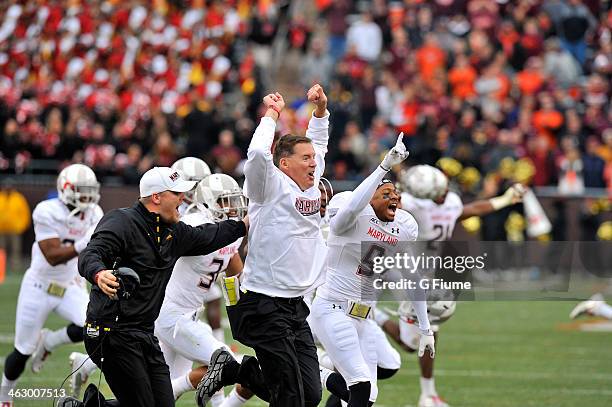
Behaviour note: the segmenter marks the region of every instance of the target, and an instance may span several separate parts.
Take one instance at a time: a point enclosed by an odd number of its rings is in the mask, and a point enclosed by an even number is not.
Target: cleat
[[[32,355],[32,360],[31,369],[35,374],[40,372],[45,361],[51,352],[46,350],[44,347],[45,338],[51,331],[45,328],[46,329],[42,329],[40,334],[36,349]]]
[[[569,315],[570,319],[574,319],[580,316],[585,314],[589,315],[593,315],[593,311],[600,305],[602,304],[604,299],[601,294],[597,293],[592,296],[589,300],[583,301],[576,305]]]
[[[69,357],[71,368],[71,372],[76,372],[71,375],[70,386],[70,394],[77,399],[80,395],[82,385],[88,381],[88,375],[84,373],[82,364],[88,359],[88,355],[82,353],[76,352],[72,352]]]
[[[442,398],[437,395],[428,396],[423,394],[422,393],[419,399],[418,406],[419,407],[450,407]]]
[[[232,362],[237,363],[232,355],[224,348],[220,348],[213,352],[207,372],[198,385],[196,393],[196,402],[199,407],[204,407],[216,392],[222,389],[224,386],[222,378],[222,373],[225,366]]]
[[[85,403],[83,403],[77,399],[69,396],[65,396],[67,397],[61,397],[57,402],[56,407],[83,407]]]

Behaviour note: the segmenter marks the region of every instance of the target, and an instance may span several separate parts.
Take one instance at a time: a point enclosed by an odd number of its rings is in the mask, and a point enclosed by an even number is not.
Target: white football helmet
[[[211,174],[199,182],[195,189],[194,205],[199,205],[203,204],[210,212],[216,221],[224,220],[230,218],[243,218],[246,214],[248,205],[247,200],[237,182],[231,176],[224,174]]]
[[[401,182],[408,193],[416,198],[436,200],[444,195],[448,188],[448,180],[442,171],[434,167],[427,165],[418,165],[412,167],[405,171],[400,176]]]
[[[427,301],[427,311],[429,319],[431,323],[440,324],[450,319],[455,312],[456,308],[456,301],[448,299],[435,300]],[[417,320],[417,316],[411,301],[402,301],[398,309],[398,315],[408,319]]]
[[[173,169],[180,172],[183,179],[190,181],[194,181],[198,182],[211,174],[211,171],[208,165],[201,159],[194,157],[185,157],[178,160],[170,167]],[[194,203],[194,190],[185,192],[184,201],[188,204]]]
[[[58,196],[61,201],[72,209],[71,216],[78,212],[83,212],[94,207],[98,204],[100,197],[100,185],[93,170],[87,166],[82,164],[72,164],[61,171],[57,179],[57,186]]]

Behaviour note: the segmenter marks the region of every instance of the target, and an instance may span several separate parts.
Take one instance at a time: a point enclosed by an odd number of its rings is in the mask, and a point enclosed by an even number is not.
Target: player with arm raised
[[[439,169],[426,165],[417,165],[407,170],[401,177],[401,182],[406,191],[402,195],[401,206],[414,216],[419,226],[418,241],[444,241],[450,239],[457,221],[474,216],[482,216],[516,203],[520,201],[525,190],[521,184],[516,184],[509,188],[503,195],[489,199],[480,200],[464,205],[458,194],[448,190],[448,179]],[[378,312],[377,323],[397,342],[407,351],[414,352],[418,343],[418,328],[414,325],[415,313],[410,303],[402,303],[399,309],[400,316],[399,323],[389,319],[382,310]],[[448,407],[447,403],[440,398],[436,390],[433,374],[433,358],[426,354],[419,358],[421,373],[421,395],[419,399],[418,407]],[[450,318],[454,312],[456,304],[453,298],[441,298],[440,300],[428,302],[429,313],[433,323],[432,328],[437,339],[439,324]]]
[[[408,156],[400,134],[395,146],[385,157],[380,166],[353,191],[334,195],[327,208],[330,215],[330,226],[327,276],[325,284],[318,288],[312,307],[312,327],[335,367],[345,379],[349,388],[349,406],[368,406],[377,399],[377,357],[375,327],[369,321],[376,301],[371,300],[373,293],[363,293],[368,290],[366,281],[370,274],[364,265],[372,261],[370,257],[379,256],[397,249],[398,242],[416,240],[418,227],[412,216],[398,208],[400,198],[392,182],[383,179],[392,166],[401,162]],[[434,353],[434,342],[423,302],[414,302],[420,311],[419,318],[422,333],[421,352],[427,347]],[[363,259],[361,254],[363,241],[371,242]]]
[[[14,351],[6,358],[0,392],[0,400],[9,399],[6,393],[15,388],[17,380],[24,370],[27,359],[32,356],[32,371],[38,373],[49,354],[60,345],[82,341],[88,298],[84,280],[79,276],[77,268],[77,256],[87,245],[95,227],[103,214],[98,202],[100,197],[99,190],[100,186],[93,171],[87,166],[80,164],[73,164],[62,170],[57,179],[58,197],[39,202],[33,213],[35,241],[32,247],[32,261],[22,281],[17,304]],[[49,314],[53,311],[70,322],[68,326],[55,331],[43,329]],[[86,367],[95,367],[91,361]]]

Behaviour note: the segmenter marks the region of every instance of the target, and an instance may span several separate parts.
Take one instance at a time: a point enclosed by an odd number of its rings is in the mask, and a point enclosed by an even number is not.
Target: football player
[[[32,356],[31,368],[34,373],[40,372],[44,362],[52,351],[60,345],[82,341],[88,298],[85,282],[77,272],[77,256],[86,247],[95,228],[103,213],[98,203],[100,196],[100,186],[93,171],[87,166],[80,164],[73,164],[62,170],[57,178],[57,187],[58,197],[39,202],[32,215],[35,235],[35,241],[32,247],[32,261],[22,280],[17,304],[14,351],[6,357],[1,386],[0,400],[10,400],[8,393],[15,388],[17,381],[24,369],[27,360]],[[52,311],[71,323],[67,326],[55,331],[42,328]],[[92,369],[95,365],[90,360],[85,369]]]
[[[224,331],[221,325],[221,300],[222,294],[219,286],[214,283],[206,293],[203,302],[206,306],[205,308],[206,318],[213,331],[213,334],[217,340],[224,342]],[[171,168],[179,171],[186,180],[199,182],[211,174],[209,166],[201,159],[194,157],[185,157],[176,161]],[[194,203],[194,199],[195,189],[194,190],[186,192],[183,202],[179,208],[179,213],[183,215],[189,212],[190,208],[196,210]]]
[[[182,177],[183,178],[189,181],[194,181],[199,182],[207,176],[211,175],[211,171],[208,165],[201,159],[194,157],[184,157],[172,164],[171,168],[180,172]],[[185,196],[183,201],[179,208],[179,214],[181,215],[185,214],[187,208],[194,203],[194,198],[195,190],[185,192]]]
[[[608,319],[612,319],[612,306],[606,303],[602,294],[598,293],[592,296],[589,300],[583,301],[576,305],[570,314],[570,318],[573,319],[577,318],[582,315],[599,316]]]
[[[448,179],[439,169],[426,165],[417,165],[403,173],[400,182],[407,192],[401,194],[401,207],[414,216],[419,226],[418,241],[443,241],[451,238],[456,222],[474,216],[482,216],[520,202],[525,191],[524,187],[520,184],[513,185],[500,196],[489,199],[477,200],[464,206],[458,194],[448,190]],[[414,313],[409,303],[400,305],[400,315],[399,324],[385,316],[379,309],[377,321],[389,335],[405,349],[410,352],[414,352],[419,336],[418,328],[414,324]],[[449,407],[437,393],[433,373],[433,358],[426,354],[419,358],[421,374],[420,384],[421,388],[421,394],[419,398],[418,407]],[[437,341],[438,337],[439,321],[431,326]]]
[[[317,291],[311,312],[312,329],[325,349],[334,366],[345,379],[349,389],[349,406],[369,406],[377,400],[377,369],[376,328],[370,320],[375,302],[362,292],[370,275],[367,268],[372,256],[380,256],[387,252],[395,250],[394,246],[399,241],[416,240],[418,225],[410,214],[398,208],[400,198],[393,183],[383,179],[392,166],[401,163],[408,155],[400,134],[395,145],[383,160],[380,166],[353,191],[336,194],[331,200],[327,208],[330,216],[330,232],[328,240],[327,271],[326,282]],[[424,302],[418,300],[415,304],[419,313],[419,319],[422,336],[420,351],[424,352],[427,346],[434,353],[434,339],[428,321]],[[361,253],[361,241],[372,242],[363,259]]]
[[[243,263],[238,252],[242,238],[229,245],[205,256],[182,257],[177,261],[167,287],[164,301],[154,329],[170,371],[175,400],[186,392],[194,390],[206,371],[214,351],[220,348],[230,350],[228,346],[217,338],[208,324],[199,319],[207,293],[214,287],[219,274],[224,272],[229,276],[239,276],[242,271]],[[180,220],[192,226],[219,221],[230,218],[241,218],[246,214],[247,204],[240,187],[231,176],[223,174],[212,174],[199,182],[195,190],[191,207]],[[235,406],[241,405],[252,396],[251,392],[237,384],[224,405],[224,391],[217,392],[210,400],[214,407],[230,405]],[[193,361],[200,366],[192,370]]]

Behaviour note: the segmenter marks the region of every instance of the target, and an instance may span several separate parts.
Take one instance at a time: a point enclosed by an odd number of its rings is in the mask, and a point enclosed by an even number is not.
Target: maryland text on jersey
[[[367,232],[367,236],[368,235],[378,240],[389,244],[393,246],[397,245],[398,239],[398,238],[392,236],[376,229],[372,227],[369,227]]]

